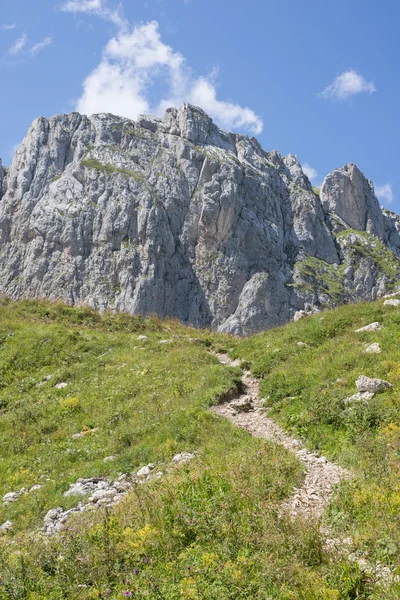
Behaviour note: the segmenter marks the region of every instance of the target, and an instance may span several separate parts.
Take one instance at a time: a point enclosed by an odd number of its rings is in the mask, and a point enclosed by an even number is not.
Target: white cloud
[[[12,30],[16,28],[16,23],[8,25],[9,24],[4,24],[0,26],[0,30],[4,30],[4,31],[8,30]]]
[[[120,7],[114,9],[110,9],[107,4],[106,0],[68,0],[61,8],[62,12],[79,13],[84,13],[96,15],[104,19],[111,21],[118,26],[122,28],[127,26],[126,20],[122,17]]]
[[[49,37],[46,37],[41,41],[37,43],[33,46],[30,48],[29,52],[31,56],[35,56],[38,52],[52,44],[52,39],[49,35]]]
[[[387,183],[380,186],[376,186],[375,189],[376,196],[378,197],[380,201],[384,203],[384,202],[391,203],[394,199],[394,195],[392,187],[390,183]]]
[[[216,91],[215,84],[209,79],[202,77],[194,81],[189,94],[189,101],[194,104],[199,106],[204,109],[207,113],[214,117],[217,122],[223,127],[227,129],[232,128],[246,129],[255,134],[261,134],[263,127],[263,122],[250,108],[229,102],[218,100],[216,96]]]
[[[330,85],[317,95],[326,99],[333,99],[346,100],[359,93],[367,93],[371,94],[377,91],[373,82],[368,82],[359,74],[354,70],[350,70],[344,72],[336,77],[332,84]]]
[[[14,56],[20,53],[24,48],[27,42],[27,35],[24,33],[23,35],[16,39],[9,49],[9,53]]]
[[[117,35],[109,41],[103,51],[101,61],[83,83],[83,93],[76,105],[77,111],[87,114],[102,112],[109,112],[134,119],[141,113],[162,114],[166,108],[188,102],[198,105],[211,115],[222,127],[246,130],[258,135],[263,129],[262,120],[249,108],[234,103],[218,100],[214,73],[207,77],[195,77],[186,63],[184,56],[167,45],[161,39],[158,22],[154,21],[131,28],[125,19],[118,12],[118,23],[115,18],[116,12],[108,8],[102,0],[73,0],[62,7],[69,12],[89,12],[110,20],[118,25]]]
[[[317,171],[311,166],[307,163],[303,163],[305,164],[302,164],[302,169],[303,171],[310,181],[317,179],[318,175]]]

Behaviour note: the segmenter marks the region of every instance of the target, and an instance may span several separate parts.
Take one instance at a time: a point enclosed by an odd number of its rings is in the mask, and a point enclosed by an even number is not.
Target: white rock
[[[364,351],[366,353],[381,353],[381,348],[379,344],[375,342],[367,347]]]
[[[55,385],[56,390],[57,389],[62,389],[66,388],[68,384],[65,382],[61,382]]]
[[[53,521],[54,521],[59,518],[62,513],[63,515],[63,510],[61,507],[57,507],[59,508],[49,510],[45,516],[44,518],[44,522],[47,523]]]
[[[356,332],[365,332],[370,331],[379,330],[383,327],[382,326],[380,322],[374,322],[370,324],[361,328],[357,329]]]
[[[304,311],[305,310],[299,310],[294,314],[293,321],[296,322],[303,318],[304,318],[312,314],[312,313]]]
[[[175,463],[183,463],[188,462],[194,458],[195,458],[195,454],[186,452],[185,452],[177,454],[173,457],[172,462]]]
[[[96,502],[100,500],[107,499],[111,499],[117,494],[117,490],[113,487],[112,488],[106,489],[99,489],[94,492],[89,498],[89,502]]]
[[[389,300],[385,300],[383,304],[386,306],[399,306],[400,304],[400,299],[387,299]]]
[[[26,488],[21,488],[21,489],[15,492],[11,492],[7,493],[3,496],[3,502],[4,504],[8,504],[17,501],[20,497],[21,495],[27,491]]]
[[[0,526],[0,532],[6,532],[12,529],[13,524],[12,521],[9,520],[5,522]]]
[[[29,492],[31,492],[36,491],[41,489],[43,487],[39,484],[36,484],[32,486],[29,490]]]
[[[148,337],[145,335],[141,335],[136,338],[140,341],[144,341],[148,340]]]
[[[234,411],[239,412],[248,412],[254,409],[254,407],[251,396],[245,396],[241,397],[234,401],[230,402],[230,406]]]
[[[114,461],[116,457],[113,455],[112,455],[105,457],[103,460],[104,463],[109,462]]]
[[[76,483],[70,485],[70,487],[64,494],[65,497],[74,496],[86,496],[91,494],[95,492],[95,491],[108,489],[111,486],[108,482],[99,478],[90,478],[86,479],[78,479]]]
[[[161,340],[160,339],[159,344],[168,344],[172,342],[172,340],[170,339],[164,339],[166,340]]]
[[[298,343],[297,341],[297,346],[300,347],[309,347],[306,343],[299,341]]]
[[[357,390],[360,392],[367,392],[376,393],[392,387],[392,384],[384,380],[371,378],[363,375],[360,375],[357,380],[356,383]]]
[[[345,404],[348,404],[360,402],[365,402],[373,398],[375,394],[372,392],[365,391],[367,392],[358,392],[350,397],[344,400]]]
[[[137,477],[141,477],[140,478],[149,476],[151,474],[151,470],[152,470],[149,465],[143,467],[136,473]]]

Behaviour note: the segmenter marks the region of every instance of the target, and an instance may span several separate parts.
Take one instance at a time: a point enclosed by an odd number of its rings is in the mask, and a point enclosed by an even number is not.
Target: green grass
[[[315,195],[317,195],[319,198],[320,194],[320,188],[313,186],[312,185],[312,189]]]
[[[338,493],[328,512],[330,526],[339,535],[352,535],[357,547],[373,560],[378,560],[394,568],[399,566],[400,534],[398,519],[400,508],[400,348],[400,311],[376,302],[368,304],[349,305],[237,342],[231,356],[246,360],[255,374],[261,378],[261,393],[266,399],[272,415],[283,427],[304,439],[310,448],[322,453],[353,471],[355,476],[351,481],[342,484]],[[394,384],[392,389],[378,395],[366,404],[358,404],[349,409],[344,400],[356,392],[355,381],[360,374],[385,379]],[[374,321],[381,321],[383,330],[356,334],[355,329]],[[372,342],[378,342],[382,349],[382,354],[367,354],[362,351]],[[296,342],[304,342],[308,347],[299,347]]]
[[[98,159],[94,158],[86,158],[81,161],[81,165],[85,167],[91,168],[110,174],[119,173],[134,179],[138,183],[145,181],[144,177],[138,173],[122,167],[120,168],[113,165],[101,163]]]
[[[209,349],[224,350],[245,360],[262,380],[261,389],[280,423],[302,435],[311,447],[318,448],[358,473],[353,482],[342,486],[327,518],[339,535],[353,535],[358,546],[386,564],[395,565],[398,534],[395,529],[396,442],[398,434],[396,381],[400,378],[400,355],[395,346],[400,323],[397,311],[378,304],[351,306],[246,339],[183,327],[178,322],[116,314],[99,314],[88,308],[71,308],[62,304],[2,301],[0,305],[0,495],[39,483],[44,487],[0,508],[0,523],[12,519],[15,528],[0,538],[0,599],[56,600],[63,599],[125,598],[124,591],[132,592],[131,598],[216,600],[235,599],[397,599],[399,590],[377,588],[372,580],[343,557],[325,553],[317,525],[280,517],[279,504],[300,485],[304,474],[298,461],[281,447],[253,437],[212,414],[207,408],[239,382],[240,368],[223,367]],[[180,451],[197,451],[196,459],[135,490],[111,511],[101,510],[76,516],[61,535],[48,539],[37,533],[49,508],[71,506],[78,501],[62,495],[78,477],[116,475],[136,470],[148,462],[165,463]],[[395,387],[378,397],[366,413],[351,420],[343,418],[340,400],[354,392],[354,379],[361,373],[387,377]],[[376,334],[353,334],[355,327],[374,320],[383,320],[386,328]],[[363,343],[377,338],[385,351],[378,357],[361,354]],[[98,431],[77,440],[70,436],[86,428]],[[57,391],[54,384],[65,381],[68,387]],[[299,348],[295,342],[302,340],[311,347]],[[140,334],[148,335],[148,341],[138,341]],[[158,341],[169,338],[173,342],[163,345]],[[331,385],[339,376],[345,382]],[[109,454],[117,459],[103,463]]]
[[[320,293],[326,294],[334,303],[342,302],[345,295],[345,288],[342,279],[342,268],[336,268],[332,265],[314,257],[308,257],[297,262],[296,267],[305,282],[300,285],[302,288],[312,292],[316,290]]]
[[[344,273],[349,267],[358,268],[361,260],[365,258],[372,260],[376,268],[386,279],[386,290],[392,290],[400,285],[400,262],[398,257],[391,251],[375,236],[362,232],[350,229],[337,234],[337,238],[340,244],[346,248],[345,259],[343,264],[336,266],[314,257],[309,257],[299,260],[296,264],[296,268],[301,277],[301,283],[294,284],[301,291],[313,292],[318,291],[320,298],[322,294],[327,296],[331,305],[338,305],[350,299],[344,281]],[[355,240],[348,240],[351,234],[355,235]]]
[[[362,257],[372,258],[377,268],[391,280],[398,283],[400,278],[400,263],[398,257],[390,250],[376,237],[365,232],[355,231],[357,230],[348,229],[337,234],[337,240],[346,240],[352,234],[356,234],[357,238],[355,242],[350,246],[351,252],[349,260],[351,264],[357,264]]]

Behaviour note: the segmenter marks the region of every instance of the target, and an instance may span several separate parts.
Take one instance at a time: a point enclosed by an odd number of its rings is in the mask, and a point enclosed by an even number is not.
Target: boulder
[[[374,394],[376,393],[392,387],[392,384],[384,380],[374,378],[370,378],[364,375],[360,375],[356,381],[356,385],[358,392],[369,392]]]

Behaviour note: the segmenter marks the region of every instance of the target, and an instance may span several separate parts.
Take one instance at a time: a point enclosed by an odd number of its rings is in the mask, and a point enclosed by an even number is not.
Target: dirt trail
[[[302,516],[317,519],[321,517],[333,493],[334,487],[342,480],[350,476],[349,472],[323,457],[312,453],[303,446],[300,441],[289,435],[268,416],[259,397],[259,382],[247,370],[242,377],[245,392],[237,397],[212,408],[213,412],[228,419],[237,426],[247,430],[255,437],[265,438],[280,444],[293,453],[302,461],[306,470],[306,476],[302,487],[294,490],[294,494],[281,507],[293,517]],[[225,354],[216,354],[222,364],[230,366],[238,366],[238,361],[233,361]]]

